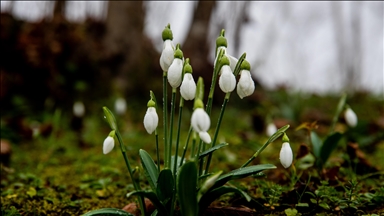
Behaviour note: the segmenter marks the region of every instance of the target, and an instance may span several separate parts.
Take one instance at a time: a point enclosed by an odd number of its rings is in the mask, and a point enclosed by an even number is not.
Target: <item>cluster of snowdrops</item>
[[[269,144],[282,137],[282,147],[280,151],[280,162],[286,169],[292,165],[293,155],[286,132],[290,125],[284,126],[278,129],[272,125],[267,128],[271,136],[260,149],[240,167],[227,173],[220,171],[213,173],[209,170],[214,151],[227,147],[229,143],[216,143],[227,104],[232,92],[236,89],[238,96],[242,99],[253,94],[255,85],[250,72],[251,68],[245,53],[237,59],[227,52],[227,41],[223,29],[216,40],[216,49],[212,80],[206,103],[204,103],[204,81],[200,76],[195,83],[193,71],[189,58],[184,58],[180,45],[174,46],[172,33],[169,23],[162,32],[163,48],[160,59],[160,65],[163,71],[163,87],[162,106],[163,116],[162,143],[164,147],[164,155],[161,161],[159,153],[159,135],[157,130],[159,121],[157,112],[160,108],[154,93],[150,90],[150,98],[147,104],[147,111],[144,117],[144,127],[149,134],[154,134],[156,146],[156,156],[154,160],[145,150],[140,149],[139,153],[143,170],[151,190],[141,190],[138,178],[134,178],[133,173],[122,137],[117,127],[115,116],[107,107],[103,107],[105,117],[111,128],[109,136],[103,142],[103,153],[107,154],[113,150],[117,139],[135,190],[127,194],[128,197],[137,196],[142,215],[201,215],[214,200],[227,193],[237,193],[249,201],[251,197],[240,189],[226,183],[232,180],[244,178],[250,176],[264,176],[263,171],[277,168],[272,164],[249,165]],[[213,134],[208,133],[211,126],[211,114],[213,98],[217,80],[220,88],[225,94],[222,107]],[[190,118],[188,134],[183,143],[183,148],[179,150],[184,100],[193,100],[193,112]],[[115,214],[122,214],[121,210],[110,208],[89,211],[86,215],[94,215],[102,213]],[[155,212],[146,212],[144,198],[148,198],[156,208]],[[355,125],[358,119],[352,110],[348,110],[346,119]],[[178,95],[179,95],[178,120],[174,120]],[[169,107],[168,91],[170,86],[172,91]],[[165,164],[160,164],[162,160]]]

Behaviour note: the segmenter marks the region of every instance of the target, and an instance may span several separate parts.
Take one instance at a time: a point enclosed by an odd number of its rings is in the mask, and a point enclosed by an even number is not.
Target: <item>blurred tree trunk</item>
[[[216,44],[208,44],[207,37],[208,39],[208,29],[211,16],[213,10],[215,6],[215,1],[199,1],[196,8],[194,12],[192,23],[186,38],[185,44],[181,47],[184,53],[184,57],[190,58],[193,69],[196,76],[202,76],[206,80],[210,80],[212,75],[211,73],[213,70],[213,63],[208,61],[208,56],[210,48],[214,47]]]
[[[107,59],[108,69],[115,77],[114,83],[115,91],[125,94],[127,91],[138,96],[141,91],[148,93],[147,89],[150,84],[148,81],[148,72],[154,71],[152,62],[156,57],[157,53],[143,32],[145,14],[142,1],[109,1],[108,6],[108,10],[106,20],[106,33],[104,38],[105,54],[105,58]]]
[[[56,3],[55,4],[53,14],[54,20],[63,20],[64,18],[64,12],[66,0],[58,0],[54,2]]]

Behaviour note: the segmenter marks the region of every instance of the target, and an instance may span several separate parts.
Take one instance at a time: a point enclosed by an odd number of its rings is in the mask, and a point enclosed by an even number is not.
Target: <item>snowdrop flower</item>
[[[188,58],[184,67],[184,77],[182,83],[180,87],[180,93],[184,100],[192,100],[195,98],[196,90],[196,84],[193,78],[192,73],[192,68],[190,64],[189,63]]]
[[[149,134],[152,134],[155,129],[157,128],[158,124],[158,117],[155,106],[155,102],[152,100],[151,99],[148,103],[148,108],[145,115],[144,120],[144,126],[146,130]]]
[[[276,134],[277,129],[276,125],[272,122],[268,124],[266,130],[267,137],[268,135],[269,137],[273,135],[275,132]]]
[[[160,58],[160,65],[163,71],[168,71],[168,70],[170,66],[173,61],[174,57],[174,46],[172,42],[173,38],[173,36],[169,23],[165,28],[162,33],[163,45],[163,49]]]
[[[355,127],[357,125],[358,119],[356,114],[352,109],[348,107],[344,113],[344,117],[347,124],[351,127]]]
[[[115,130],[112,130],[109,135],[104,141],[103,146],[103,153],[106,154],[107,154],[112,151],[112,148],[113,150],[115,144],[114,143]]]
[[[167,78],[169,83],[172,87],[172,88],[176,88],[180,86],[182,79],[183,63],[184,65],[182,58],[183,60],[183,54],[181,50],[180,51],[179,46],[178,44],[176,50],[174,54],[174,59],[171,65],[169,66]]]
[[[85,112],[85,108],[84,104],[80,101],[78,101],[74,103],[73,108],[73,112],[76,117],[80,117],[79,118],[84,116]]]
[[[115,100],[115,104],[114,105],[116,113],[120,115],[123,115],[126,111],[127,106],[126,101],[125,99],[120,97]]]
[[[287,167],[291,166],[293,159],[293,153],[289,143],[289,140],[286,134],[284,134],[283,139],[283,144],[280,153],[280,161],[284,168],[289,168]]]
[[[250,64],[244,58],[244,60],[241,65],[240,69],[241,69],[240,73],[240,77],[239,81],[237,85],[237,92],[240,98],[242,99],[247,96],[249,96],[252,94],[253,94],[255,87],[254,81],[252,79],[250,72]]]
[[[221,62],[223,65],[221,68],[220,72],[219,85],[221,89],[224,93],[228,93],[233,91],[236,86],[236,79],[230,67],[228,62],[229,62],[228,58],[225,56],[223,56],[221,60]]]
[[[193,128],[199,135],[200,139],[204,141],[206,143],[211,143],[211,138],[209,134],[206,132],[209,130],[210,124],[210,119],[208,115],[203,108],[196,108],[193,113],[191,119],[191,124]]]

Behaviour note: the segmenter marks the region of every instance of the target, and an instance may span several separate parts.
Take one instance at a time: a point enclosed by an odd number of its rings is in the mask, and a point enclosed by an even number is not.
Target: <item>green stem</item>
[[[160,158],[159,154],[158,141],[158,136],[157,129],[155,129],[155,133],[156,147],[157,164],[159,173],[160,173]]]
[[[258,156],[268,145],[284,134],[286,130],[291,126],[288,125],[286,125],[282,127],[270,137],[264,145],[258,150],[257,151],[246,163],[241,166],[241,168],[245,167],[246,166]]]
[[[140,187],[140,186],[135,180],[133,176],[133,173],[129,162],[124,143],[123,143],[121,135],[119,131],[117,130],[115,130],[116,134],[116,136],[120,144],[120,148],[123,156],[131,178],[135,189],[137,191],[141,190]],[[141,208],[141,215],[147,215],[145,214],[146,212],[144,202],[144,198],[141,196],[139,196],[138,201]]]
[[[195,151],[196,149],[196,133],[197,132],[193,131],[192,146],[192,148],[190,158],[193,159],[196,157]]]
[[[167,71],[164,71],[163,74],[163,120],[164,144],[164,159],[165,167],[167,168],[171,167],[169,165],[168,156],[169,150],[168,152],[167,131],[167,126],[168,128],[167,121]]]
[[[173,130],[174,116],[175,110],[175,106],[176,90],[177,90],[176,88],[172,88],[171,108],[170,126],[169,142],[168,151],[168,160],[171,161],[171,157],[172,153],[171,154],[172,148]],[[171,162],[170,165],[171,166],[172,166]]]
[[[179,167],[181,167],[183,163],[186,153],[186,150],[187,152],[190,136],[191,134],[193,129],[191,128],[193,127],[190,127],[187,137],[186,143],[184,147],[183,153],[180,161]]]
[[[178,122],[178,128],[176,142],[175,156],[174,171],[175,183],[176,181],[176,177],[177,163],[178,153],[179,143],[181,127],[182,112],[183,110],[184,100],[182,96],[180,99],[179,113]]]
[[[212,142],[212,146],[210,147],[214,147],[216,143],[217,139],[221,124],[225,110],[227,104],[229,100],[230,94],[232,93],[227,93],[224,100],[221,110],[218,120],[216,128]],[[212,159],[212,151],[208,156],[205,172],[206,173],[210,172],[209,171],[210,164]]]

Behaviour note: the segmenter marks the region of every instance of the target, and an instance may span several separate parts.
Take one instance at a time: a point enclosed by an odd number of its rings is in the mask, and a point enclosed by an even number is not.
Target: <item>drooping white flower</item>
[[[83,117],[85,113],[85,107],[83,103],[84,102],[78,101],[74,103],[73,108],[73,112],[75,116],[81,118],[79,117]]]
[[[109,154],[107,153],[111,152],[114,147],[115,143],[114,145],[114,138],[112,136],[108,136],[104,141],[103,146],[103,153],[105,154]]]
[[[191,124],[193,128],[199,135],[201,139],[202,140],[206,143],[210,143],[211,141],[210,135],[206,132],[209,130],[210,124],[210,119],[208,115],[203,108],[196,108],[193,113],[191,117]]]
[[[180,93],[184,100],[192,100],[195,98],[196,90],[196,84],[191,73],[185,73],[182,83],[180,87]]]
[[[174,59],[174,46],[171,39],[170,41],[169,39],[167,40],[165,40],[163,44],[163,49],[160,58],[160,65],[163,71],[168,71],[168,70]]]
[[[241,99],[242,99],[247,96],[249,96],[252,94],[253,94],[255,87],[254,81],[253,81],[249,70],[241,70],[240,73],[240,77],[239,81],[237,85],[237,93]]]
[[[170,66],[168,70],[168,74],[167,76],[169,84],[173,87],[171,88],[176,88],[180,86],[182,79],[183,61],[182,59],[176,58],[175,58]]]
[[[126,101],[125,99],[120,97],[121,98],[117,98],[115,101],[114,107],[117,114],[119,115],[123,115],[126,111],[127,106]]]
[[[356,114],[351,108],[347,108],[344,114],[344,117],[347,124],[351,127],[355,127],[357,125],[358,119]]]
[[[267,137],[268,135],[269,137],[273,135],[275,132],[276,134],[277,129],[276,125],[272,122],[268,124],[266,130]]]
[[[289,143],[288,142],[284,142],[281,149],[280,154],[280,161],[284,168],[289,168],[287,167],[291,166],[293,159],[293,153]]]
[[[221,69],[221,74],[219,80],[219,85],[221,90],[225,93],[232,92],[236,86],[236,79],[229,65],[223,65]]]
[[[145,115],[144,120],[144,126],[146,130],[149,134],[152,134],[154,132],[158,125],[158,116],[155,107],[148,107],[148,108]]]
[[[237,63],[238,61],[238,59],[232,56],[227,53],[227,47],[223,46],[221,46],[217,48],[217,52],[216,54],[218,55],[221,49],[222,51],[223,49],[223,55],[227,57],[229,61],[229,65],[232,71],[234,71]],[[215,61],[216,62],[218,57],[219,56],[216,56]]]

